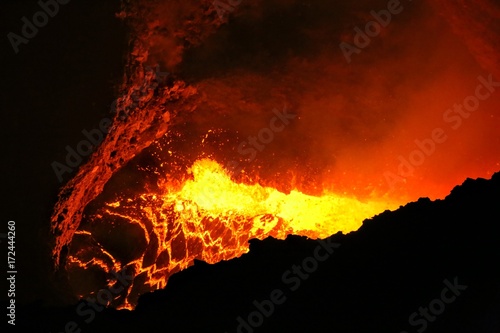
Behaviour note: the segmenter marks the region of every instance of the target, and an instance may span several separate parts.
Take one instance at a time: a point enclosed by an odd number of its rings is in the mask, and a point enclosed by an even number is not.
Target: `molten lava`
[[[233,182],[227,171],[215,161],[208,159],[196,160],[189,171],[189,178],[179,186],[175,186],[165,181],[161,184],[159,193],[144,193],[134,198],[124,198],[118,201],[105,204],[96,215],[90,218],[91,222],[74,235],[81,241],[88,244],[98,242],[99,255],[95,255],[96,247],[83,246],[68,257],[69,269],[97,267],[107,273],[127,267],[135,277],[141,277],[140,285],[130,287],[127,296],[119,306],[129,308],[136,304],[138,293],[165,287],[169,276],[193,264],[194,259],[214,263],[240,256],[248,251],[248,241],[253,238],[262,239],[271,236],[282,240],[290,234],[307,236],[313,238],[324,238],[338,232],[347,233],[358,229],[364,219],[388,209],[396,208],[397,204],[384,201],[361,202],[355,198],[329,193],[319,196],[312,196],[293,190],[289,193],[283,193],[271,187],[265,187],[258,184],[251,185]],[[97,232],[95,236],[93,230],[110,224],[109,229],[119,220],[140,228],[144,243],[143,252],[136,258],[125,263],[115,256],[113,249],[105,247],[106,240]]]
[[[103,142],[61,191],[50,221],[55,241],[52,253],[56,268],[66,268],[75,293],[84,298],[119,282],[113,273],[123,269],[134,280],[106,305],[132,309],[141,294],[164,287],[171,275],[193,264],[195,259],[214,263],[247,253],[249,239],[272,237],[283,239],[290,233],[319,239],[338,232],[346,233],[357,230],[365,219],[423,196],[440,199],[467,177],[487,177],[500,166],[498,96],[493,93],[459,130],[449,128],[442,115],[455,104],[468,100],[476,90],[477,76],[498,73],[496,52],[482,52],[495,49],[497,37],[484,32],[497,31],[498,20],[468,13],[469,6],[445,6],[449,21],[460,33],[479,60],[473,58],[458,37],[453,36],[425,1],[408,8],[398,18],[408,15],[405,23],[395,21],[348,65],[335,44],[344,32],[352,33],[354,26],[365,27],[371,6],[363,17],[358,9],[323,1],[302,2],[262,1],[242,3],[230,24],[219,18],[211,0],[194,1],[124,1],[124,10],[119,16],[127,20],[134,32],[114,122]],[[270,110],[285,102],[298,114],[297,120],[281,131],[249,163],[238,147],[265,129],[275,115]],[[422,152],[419,147],[435,130],[444,131],[449,139]],[[144,69],[158,63],[173,75],[159,82]],[[245,172],[234,176],[223,167],[234,160]],[[422,157],[401,173],[402,160],[418,155]],[[473,7],[490,13],[488,1],[478,1]],[[398,174],[397,187],[387,181],[386,173]],[[130,174],[134,167],[144,173]]]

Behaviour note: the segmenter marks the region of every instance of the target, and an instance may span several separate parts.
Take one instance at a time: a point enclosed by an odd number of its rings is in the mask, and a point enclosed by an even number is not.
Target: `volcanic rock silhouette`
[[[134,332],[161,330],[167,332],[442,332],[500,332],[500,281],[497,267],[500,260],[500,204],[500,172],[489,179],[468,179],[460,186],[455,187],[444,200],[431,201],[424,197],[393,212],[387,211],[365,221],[359,230],[345,235],[335,234],[322,243],[304,237],[290,236],[284,241],[268,238],[262,241],[252,240],[249,253],[239,258],[211,265],[201,262],[171,277],[165,289],[142,295],[135,311],[106,309],[100,312],[100,305],[79,304],[65,308],[47,308],[39,303],[20,309],[19,323],[37,331],[64,331],[70,321],[68,332]]]

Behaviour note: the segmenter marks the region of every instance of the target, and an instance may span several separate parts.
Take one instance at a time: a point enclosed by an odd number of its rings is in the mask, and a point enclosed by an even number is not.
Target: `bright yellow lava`
[[[171,275],[192,265],[196,259],[211,263],[232,259],[248,252],[248,241],[252,239],[264,239],[271,236],[280,240],[291,234],[317,238],[325,238],[340,231],[345,234],[356,230],[362,225],[362,221],[386,210],[397,208],[397,204],[384,200],[361,201],[356,198],[329,193],[319,196],[310,196],[295,190],[287,194],[270,187],[237,183],[232,181],[227,171],[214,160],[202,159],[195,162],[190,169],[191,177],[176,187],[167,182],[159,185],[160,190],[106,204],[94,214],[86,230],[80,230],[77,234],[80,244],[95,244],[89,247],[75,248],[72,255],[68,257],[69,266],[84,271],[92,267],[107,272],[124,268],[134,277],[134,281],[128,290],[126,296],[117,303],[118,308],[134,308],[140,293],[165,287]],[[124,223],[134,226],[134,243],[140,238],[144,253],[135,253],[133,260],[121,261],[122,256],[116,255],[116,248],[108,248],[98,242],[106,243],[108,239],[123,243],[122,251],[127,251],[131,243],[126,234],[107,234],[104,240],[99,232],[94,236],[94,225],[99,231],[109,226],[109,230]]]
[[[274,188],[255,185],[240,184],[233,182],[224,168],[213,160],[203,159],[195,162],[191,169],[193,179],[187,181],[179,192],[171,193],[167,196],[177,201],[176,211],[185,210],[187,202],[190,209],[195,208],[204,211],[202,215],[214,217],[233,215],[252,217],[268,214],[284,220],[286,226],[292,229],[294,234],[304,234],[312,237],[325,238],[340,231],[345,233],[357,230],[361,225],[363,220],[389,209],[398,208],[397,204],[384,201],[367,201],[363,202],[353,197],[341,196],[337,194],[328,193],[318,197],[304,194],[296,190],[292,190],[289,194],[282,193]],[[253,233],[263,227],[260,222],[254,219]]]

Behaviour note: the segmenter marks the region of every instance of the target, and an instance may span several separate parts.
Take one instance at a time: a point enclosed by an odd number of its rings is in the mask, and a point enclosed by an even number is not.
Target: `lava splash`
[[[248,251],[248,241],[253,238],[262,239],[271,236],[282,240],[289,234],[301,235],[313,238],[324,238],[338,232],[346,233],[357,230],[365,219],[385,210],[397,208],[397,204],[388,200],[370,201],[361,201],[353,197],[343,196],[332,193],[325,193],[321,196],[311,196],[294,189],[286,194],[271,187],[233,182],[228,171],[212,159],[200,159],[195,162],[189,170],[186,180],[181,185],[174,185],[166,181],[160,184],[159,191],[144,193],[132,198],[121,198],[114,202],[107,202],[81,225],[70,246],[67,269],[80,283],[82,277],[99,272],[109,286],[116,282],[111,272],[126,269],[134,278],[132,285],[116,299],[113,305],[119,308],[133,308],[141,293],[165,287],[168,279],[172,274],[193,264],[195,259],[211,263],[215,263],[240,256]],[[81,297],[93,291],[80,288]]]

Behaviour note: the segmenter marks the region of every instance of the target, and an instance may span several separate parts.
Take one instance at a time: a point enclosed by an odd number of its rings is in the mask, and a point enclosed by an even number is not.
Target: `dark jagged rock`
[[[497,269],[500,262],[500,174],[496,173],[491,180],[469,179],[457,187],[443,200],[431,201],[424,198],[391,212],[387,211],[366,221],[358,231],[343,235],[339,233],[326,240],[339,244],[328,257],[327,250],[318,241],[292,235],[283,241],[271,238],[250,241],[250,252],[238,258],[213,265],[198,261],[191,267],[172,276],[166,288],[142,296],[135,311],[119,311],[108,309],[100,313],[88,324],[84,322],[90,316],[80,317],[72,306],[62,309],[46,308],[38,304],[21,310],[19,322],[39,331],[63,332],[67,320],[74,320],[83,332],[142,332],[146,331],[183,332],[402,332],[500,332],[500,274]],[[279,301],[269,315],[254,315],[253,319],[259,326],[238,329],[240,316],[248,323],[248,315],[258,310],[253,301],[263,304],[271,312],[267,302],[272,297]],[[442,312],[434,316],[430,311],[428,320],[418,314],[419,308],[431,306]],[[310,273],[293,274],[293,266],[304,264],[310,269]],[[307,257],[313,257],[315,253],[326,259],[315,264]],[[449,284],[464,285],[455,287],[455,293],[443,291]],[[451,301],[440,310],[440,300],[444,297]],[[412,326],[409,317],[417,313]]]

